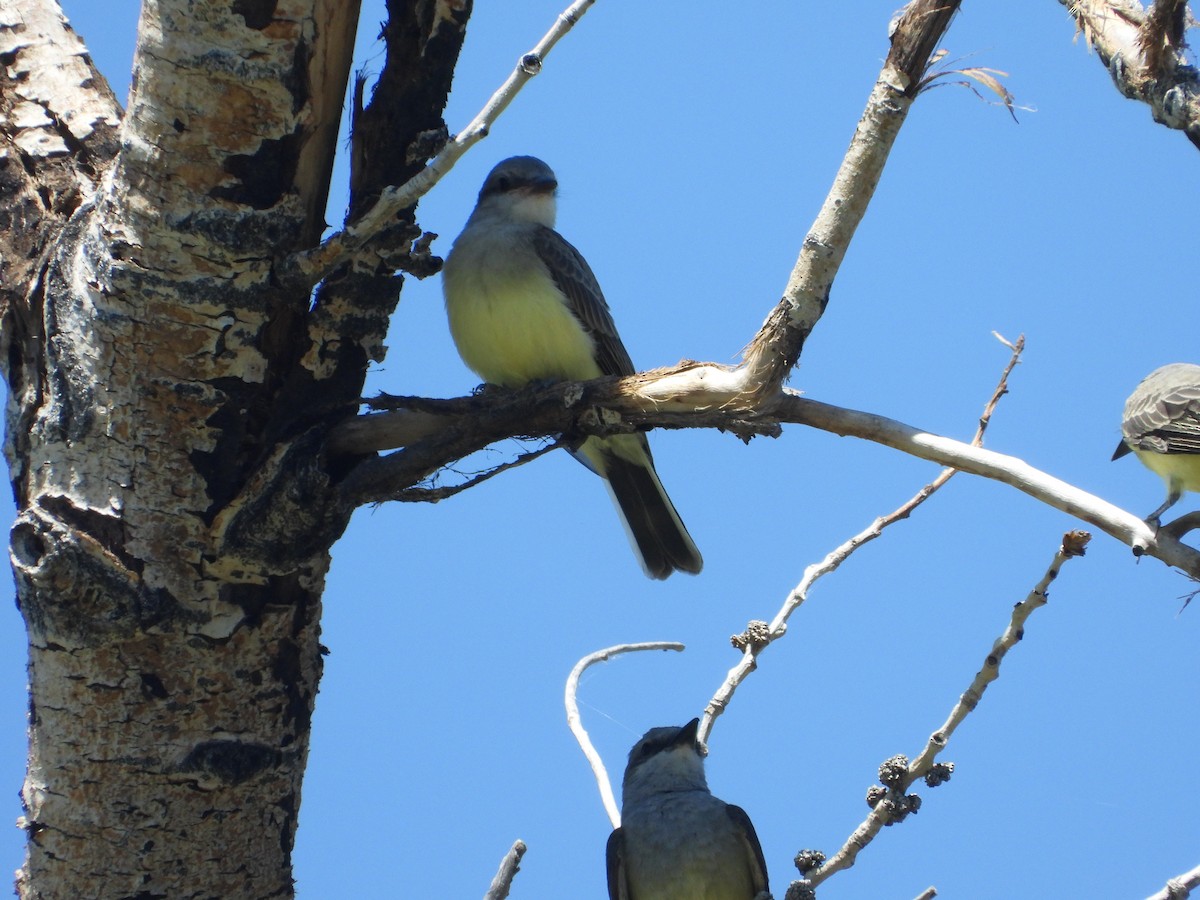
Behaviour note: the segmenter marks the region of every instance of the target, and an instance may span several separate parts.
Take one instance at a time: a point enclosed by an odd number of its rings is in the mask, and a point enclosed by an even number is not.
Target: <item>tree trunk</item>
[[[339,473],[321,452],[328,427],[355,412],[367,364],[378,356],[399,286],[390,267],[328,279],[312,304],[312,286],[279,277],[281,261],[319,241],[359,8],[341,0],[231,3],[145,0],[129,110],[122,111],[51,0],[0,0],[0,48],[8,62],[0,92],[0,295],[5,373],[10,389],[5,448],[19,510],[10,548],[30,644],[30,758],[23,796],[28,850],[17,888],[24,897],[281,897],[293,894],[290,860],[321,660],[318,623],[329,550],[351,513],[334,493]],[[367,154],[355,177],[361,198],[422,166],[402,151],[438,127],[470,3],[391,4],[387,64],[371,104],[396,154]]]

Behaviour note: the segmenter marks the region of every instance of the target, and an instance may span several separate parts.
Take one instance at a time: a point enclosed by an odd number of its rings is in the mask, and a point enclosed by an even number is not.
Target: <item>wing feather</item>
[[[598,282],[583,255],[551,228],[539,227],[534,233],[533,241],[535,250],[549,271],[556,285],[567,300],[570,310],[595,342],[596,362],[605,375],[629,375],[635,372],[632,361],[617,332],[616,327]]]
[[[608,840],[606,848],[606,863],[609,900],[629,900],[629,895],[624,866],[623,849],[624,849],[622,828],[618,828],[613,831]]]
[[[1200,454],[1200,383],[1174,384],[1164,391],[1135,392],[1127,405],[1122,430],[1127,442],[1135,448],[1159,453],[1180,454]]]
[[[752,823],[747,814],[739,807],[727,803],[726,812],[737,828],[746,848],[749,859],[748,865],[750,870],[756,894],[769,892],[768,878],[765,860],[761,846]]]

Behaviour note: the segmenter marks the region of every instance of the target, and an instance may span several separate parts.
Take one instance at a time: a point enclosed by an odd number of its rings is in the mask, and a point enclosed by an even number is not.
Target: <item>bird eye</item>
[[[509,176],[498,176],[494,186],[497,191],[504,192],[508,191],[511,186],[511,182]]]

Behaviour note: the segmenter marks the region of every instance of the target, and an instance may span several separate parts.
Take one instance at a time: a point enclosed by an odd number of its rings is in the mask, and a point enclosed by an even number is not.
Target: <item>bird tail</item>
[[[703,563],[702,557],[659,479],[643,435],[605,438],[598,447],[586,446],[584,454],[602,476],[621,517],[631,544],[646,574],[651,578],[664,579],[677,570],[693,574],[700,573]]]

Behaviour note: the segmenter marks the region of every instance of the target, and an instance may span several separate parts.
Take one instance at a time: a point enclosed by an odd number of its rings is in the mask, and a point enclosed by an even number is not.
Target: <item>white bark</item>
[[[30,758],[24,791],[27,856],[17,887],[25,897],[288,896],[293,892],[290,857],[321,659],[318,639],[322,588],[331,546],[348,519],[321,464],[321,428],[354,411],[368,359],[365,354],[321,358],[331,320],[312,321],[308,289],[285,292],[272,276],[278,260],[319,240],[357,19],[357,2],[294,0],[265,5],[149,0],[143,6],[130,107],[124,117],[51,0],[0,0],[0,46],[8,59],[0,81],[0,203],[4,203],[2,311],[9,397],[7,449],[19,505],[11,546],[20,603],[30,634]],[[424,18],[398,30],[430,47],[428,68],[411,70],[429,100],[404,107],[415,132],[438,120],[437,82],[448,84],[466,16],[423,7]],[[379,344],[380,328],[349,336],[356,346]],[[381,282],[394,305],[397,287],[387,272]]]

